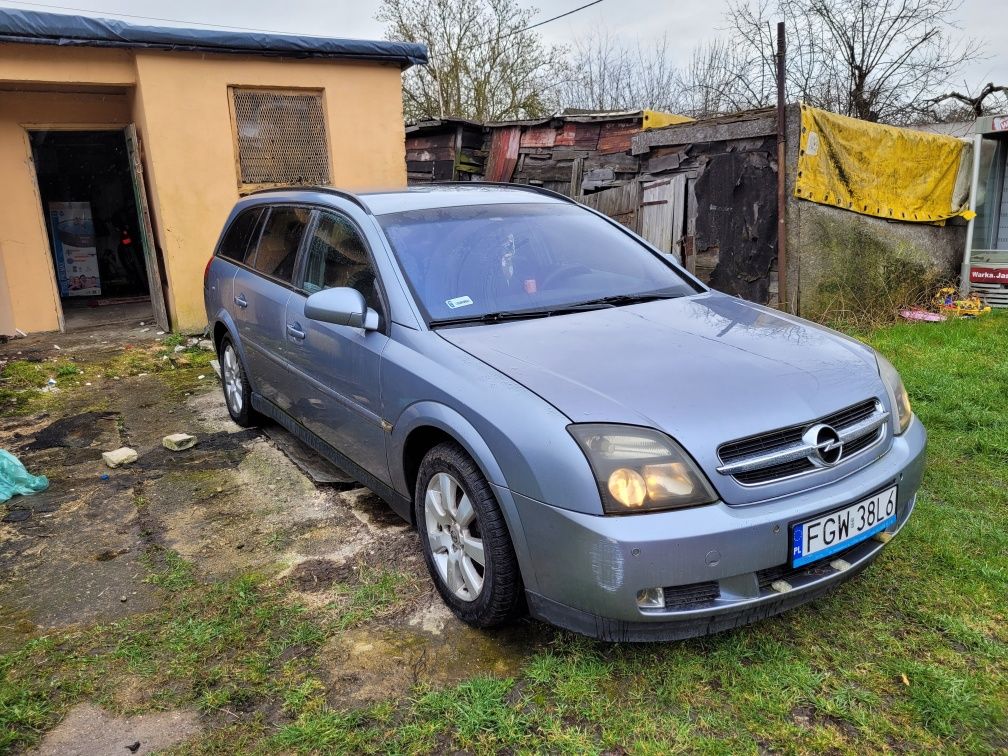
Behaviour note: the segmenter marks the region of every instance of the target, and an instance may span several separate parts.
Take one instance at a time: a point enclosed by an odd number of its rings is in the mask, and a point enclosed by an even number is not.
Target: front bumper
[[[535,589],[526,592],[532,616],[581,633],[606,640],[668,640],[707,634],[735,627],[778,613],[813,599],[857,574],[875,560],[887,540],[902,528],[913,509],[924,468],[926,432],[916,417],[906,432],[895,439],[888,452],[872,464],[833,484],[762,503],[734,507],[721,503],[686,510],[618,517],[594,516],[558,508],[518,495],[513,495],[527,543],[529,563],[535,571]],[[888,531],[823,560],[792,571],[790,567],[789,524],[848,505],[894,483],[898,486],[897,521]],[[637,606],[637,591],[661,586],[672,603],[663,610],[642,609]]]

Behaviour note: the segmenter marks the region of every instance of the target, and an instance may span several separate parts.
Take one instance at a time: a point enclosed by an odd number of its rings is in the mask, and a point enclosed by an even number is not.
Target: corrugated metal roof
[[[427,63],[427,49],[423,44],[389,41],[377,41],[253,32],[134,25],[118,20],[0,8],[0,42],[65,46],[81,46],[152,49],[212,53],[250,54],[307,58],[334,58],[393,62],[405,67]]]
[[[633,111],[612,111],[564,113],[536,119],[517,119],[492,122],[486,124],[490,128],[513,126],[537,126],[546,124],[567,122],[574,123],[597,123],[613,121],[634,120],[641,120],[644,113],[643,109]]]

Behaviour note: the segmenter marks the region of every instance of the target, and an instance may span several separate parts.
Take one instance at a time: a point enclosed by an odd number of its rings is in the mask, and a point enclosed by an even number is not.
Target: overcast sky
[[[257,28],[281,32],[343,37],[377,38],[382,36],[383,26],[373,18],[380,0],[173,0],[169,3],[162,0],[42,0],[38,4],[0,0],[0,6],[19,7],[30,10],[101,15],[127,14],[150,16],[150,20],[120,16],[124,20],[140,24],[175,25],[166,19],[176,20],[184,25],[214,24]],[[717,35],[728,0],[604,0],[600,4],[542,27],[538,30],[549,43],[568,43],[594,28],[607,27],[615,34],[632,42],[652,40],[667,30],[673,39],[682,42],[676,46],[677,64],[685,62],[693,46],[699,41]],[[987,59],[972,64],[960,75],[975,87],[993,79],[998,84],[1008,84],[1008,23],[1005,0],[965,0],[959,14],[963,33],[986,42]],[[519,0],[524,5],[538,8],[537,20],[549,18],[584,4],[588,0]]]

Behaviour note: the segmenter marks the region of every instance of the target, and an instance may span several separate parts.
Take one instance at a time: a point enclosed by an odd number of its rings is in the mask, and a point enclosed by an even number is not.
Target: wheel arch
[[[238,334],[237,326],[229,313],[225,310],[221,310],[214,319],[211,332],[215,350],[219,359],[220,351],[220,345],[225,336],[229,337],[237,352],[244,366],[248,365],[243,344]],[[254,375],[247,375],[251,388],[255,390],[256,384]]]
[[[472,424],[456,411],[437,402],[422,402],[412,405],[403,412],[390,434],[389,461],[394,487],[406,493],[412,502],[420,464],[428,451],[443,442],[454,442],[461,446],[472,459],[490,484],[503,514],[526,587],[535,591],[535,571],[532,566],[522,523],[502,469],[486,442]],[[411,519],[415,520],[415,514],[411,509]]]

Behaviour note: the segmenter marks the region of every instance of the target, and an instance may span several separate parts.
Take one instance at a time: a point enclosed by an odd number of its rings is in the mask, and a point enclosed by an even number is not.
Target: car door
[[[236,320],[253,389],[262,396],[286,410],[294,402],[289,390],[289,374],[284,363],[285,308],[293,290],[293,279],[298,251],[311,215],[309,207],[278,205],[269,207],[250,267],[239,268],[234,280],[234,305],[238,316]]]
[[[222,236],[215,253],[216,258],[227,263],[215,265],[215,274],[208,283],[212,289],[207,293],[207,313],[210,318],[216,317],[218,310],[223,308],[237,325],[245,312],[235,304],[234,279],[236,271],[241,267],[246,265],[254,254],[264,212],[264,207],[256,206],[240,212],[231,222]]]
[[[371,256],[363,235],[351,219],[335,211],[320,210],[305,242],[300,284],[287,301],[286,316],[285,352],[299,399],[291,413],[310,430],[376,477],[389,483],[379,381],[381,356],[389,337],[383,332],[387,318],[378,290]],[[369,306],[381,314],[381,330],[375,331],[314,321],[305,317],[304,308],[309,295],[323,289],[339,286],[355,288],[363,294]]]

